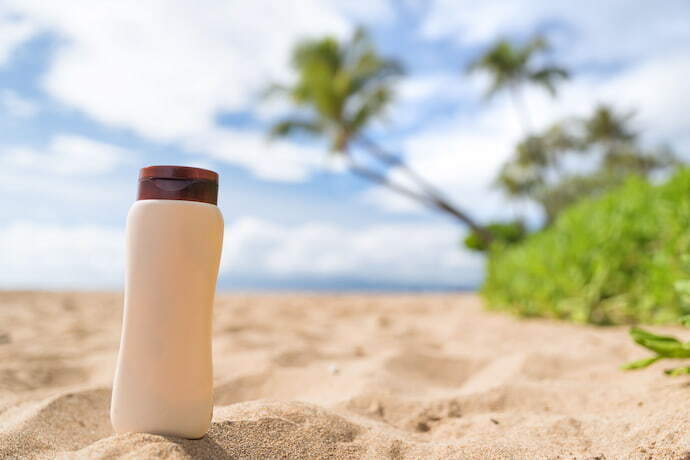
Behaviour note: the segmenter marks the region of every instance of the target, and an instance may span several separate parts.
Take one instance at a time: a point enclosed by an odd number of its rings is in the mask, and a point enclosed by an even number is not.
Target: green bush
[[[524,223],[519,220],[504,222],[492,222],[485,226],[486,230],[490,233],[493,238],[493,242],[508,245],[512,245],[521,241],[526,237],[527,233]],[[476,231],[472,231],[465,237],[464,242],[465,247],[474,251],[482,252],[487,251],[489,245]]]
[[[687,278],[682,256],[690,252],[690,169],[677,172],[666,184],[654,186],[639,178],[631,178],[623,186],[598,198],[582,201],[566,211],[547,229],[530,236],[520,244],[511,247],[493,245],[487,266],[487,276],[482,290],[490,308],[506,310],[525,316],[543,316],[597,324],[646,323],[669,323],[690,312],[689,304],[681,302],[680,294],[674,288],[674,282]]]

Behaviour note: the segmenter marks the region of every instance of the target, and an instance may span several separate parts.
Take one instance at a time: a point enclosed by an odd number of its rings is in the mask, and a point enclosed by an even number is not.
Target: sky
[[[332,0],[184,1],[0,0],[0,289],[118,289],[123,283],[125,218],[135,197],[138,168],[154,164],[177,164],[205,167],[219,172],[221,179],[219,205],[227,221],[219,285],[222,289],[339,289],[426,290],[476,287],[482,278],[483,257],[461,249],[462,227],[344,172],[321,142],[267,141],[266,127],[290,111],[284,103],[267,101],[260,95],[270,82],[291,82],[290,51],[296,41],[328,35],[346,39],[359,24],[367,26],[380,53],[400,60],[406,70],[386,119],[371,126],[370,136],[405,159],[479,221],[524,215],[538,222],[539,212],[528,204],[510,201],[491,185],[497,171],[523,133],[507,95],[485,100],[486,77],[465,74],[467,64],[500,36],[522,41],[535,33],[545,34],[553,44],[553,59],[571,69],[574,77],[562,86],[557,100],[534,88],[525,93],[535,129],[566,115],[587,115],[598,102],[636,111],[635,123],[649,144],[666,143],[690,160],[690,84],[690,1],[591,0],[438,1]]]

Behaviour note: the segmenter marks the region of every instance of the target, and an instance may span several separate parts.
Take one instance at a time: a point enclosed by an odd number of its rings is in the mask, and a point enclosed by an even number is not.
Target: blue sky
[[[690,3],[686,1],[566,1],[520,0],[511,2],[431,1],[168,1],[136,2],[6,0],[0,3],[0,288],[118,288],[122,283],[124,221],[135,194],[137,169],[149,164],[187,164],[211,168],[221,174],[220,206],[226,218],[226,236],[220,286],[239,289],[358,288],[444,288],[476,285],[481,279],[482,259],[458,248],[463,228],[344,173],[318,143],[266,142],[265,127],[288,110],[282,103],[261,101],[259,93],[269,81],[290,81],[289,50],[298,39],[328,34],[346,38],[357,24],[367,24],[380,51],[404,62],[407,73],[397,86],[396,101],[386,121],[373,126],[370,134],[387,147],[404,153],[408,161],[480,220],[525,213],[535,222],[539,214],[526,203],[510,202],[490,186],[493,177],[522,131],[507,97],[483,101],[484,77],[465,75],[461,69],[499,35],[522,40],[536,32],[545,33],[555,45],[554,58],[572,69],[574,76],[555,101],[536,89],[527,91],[528,105],[537,128],[566,115],[587,114],[598,101],[637,111],[636,122],[649,143],[668,142],[684,157],[690,154],[690,133],[687,109],[690,105]]]

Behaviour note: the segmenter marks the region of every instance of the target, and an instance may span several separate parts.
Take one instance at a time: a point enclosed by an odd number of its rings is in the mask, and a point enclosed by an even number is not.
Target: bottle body
[[[125,298],[122,333],[111,402],[111,422],[116,432],[143,432],[199,439],[206,433],[212,416],[213,398],[213,383],[211,349],[212,312],[223,237],[223,220],[219,209],[213,204],[190,201],[147,199],[134,202],[127,218],[127,231]]]

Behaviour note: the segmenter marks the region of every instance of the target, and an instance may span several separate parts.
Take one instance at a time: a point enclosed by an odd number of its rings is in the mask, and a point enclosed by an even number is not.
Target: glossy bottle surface
[[[146,199],[135,202],[130,210],[127,221],[127,256],[123,326],[111,404],[111,421],[116,432],[143,432],[199,439],[207,432],[212,415],[213,397],[213,382],[211,353],[212,312],[223,237],[223,218],[216,205],[192,201]]]

